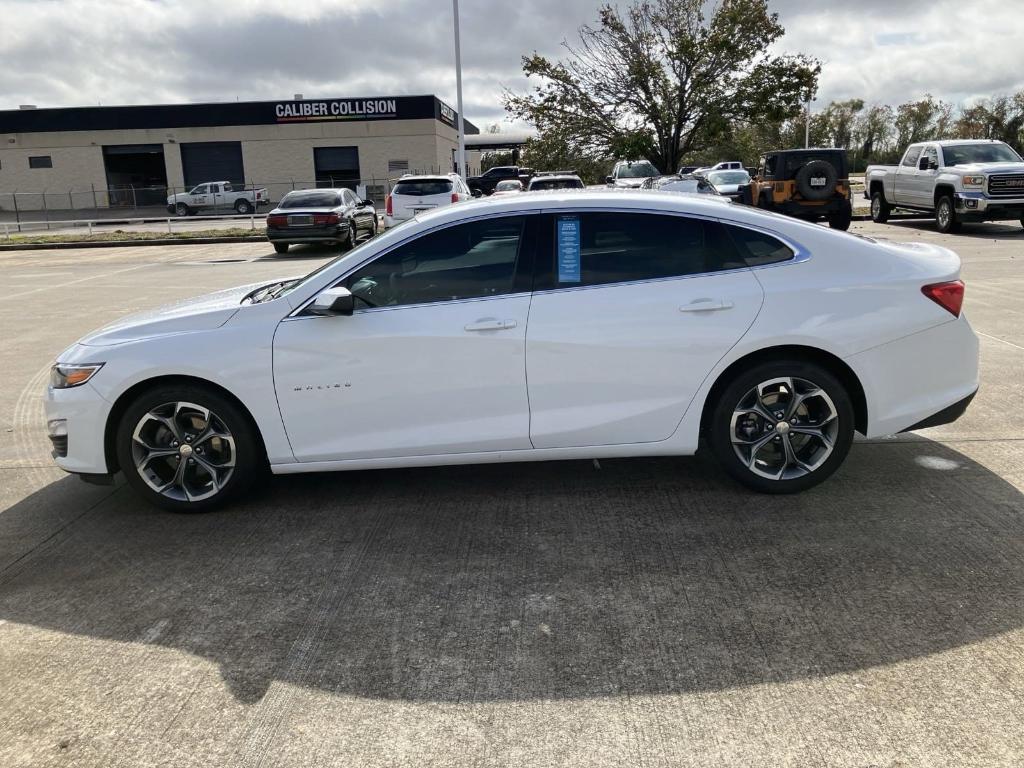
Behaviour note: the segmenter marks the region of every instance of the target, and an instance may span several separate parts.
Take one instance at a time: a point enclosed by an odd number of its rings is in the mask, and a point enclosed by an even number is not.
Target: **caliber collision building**
[[[369,194],[380,194],[386,181],[407,172],[449,172],[453,170],[457,143],[456,112],[433,95],[415,96],[135,106],[0,110],[0,207],[11,209],[15,195],[20,209],[76,208],[162,204],[168,191],[183,191],[203,182],[225,180],[239,185],[267,187],[273,201],[295,186],[367,186]],[[466,122],[466,133],[479,133],[476,127]]]

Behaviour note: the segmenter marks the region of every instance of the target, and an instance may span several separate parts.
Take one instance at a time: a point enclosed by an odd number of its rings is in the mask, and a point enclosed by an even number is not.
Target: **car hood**
[[[645,180],[644,178],[637,178],[633,179],[617,179],[613,180],[612,186],[616,188],[640,188]]]
[[[738,193],[741,185],[739,184],[721,184],[717,185],[714,185],[717,191],[722,194],[734,194]]]
[[[79,344],[87,346],[106,346],[171,334],[210,330],[223,326],[241,307],[243,299],[258,288],[281,281],[267,281],[229,289],[185,300],[151,310],[126,316],[91,333],[79,340]]]
[[[948,169],[963,173],[1020,173],[1024,172],[1024,163],[1002,162],[996,162],[992,163],[975,163],[952,166],[947,166]]]

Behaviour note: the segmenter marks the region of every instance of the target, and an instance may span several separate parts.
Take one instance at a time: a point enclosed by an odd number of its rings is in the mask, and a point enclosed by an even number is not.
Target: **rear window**
[[[452,184],[451,180],[445,179],[420,179],[416,180],[399,181],[392,190],[392,195],[404,195],[420,197],[432,195],[447,194],[452,192]]]
[[[580,189],[584,186],[581,180],[577,179],[535,179],[530,183],[530,191],[541,190],[572,189]]]
[[[279,207],[280,209],[289,209],[311,207],[336,207],[342,205],[340,196],[335,193],[315,192],[288,193],[281,201]]]
[[[734,241],[741,256],[749,267],[754,267],[783,262],[794,258],[794,252],[786,245],[770,235],[738,226],[726,225],[726,228]]]

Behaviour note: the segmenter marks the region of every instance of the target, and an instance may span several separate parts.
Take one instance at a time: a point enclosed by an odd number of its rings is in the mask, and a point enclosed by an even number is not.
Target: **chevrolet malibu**
[[[48,427],[58,465],[100,483],[119,470],[146,500],[172,510],[208,510],[246,489],[267,466],[273,473],[633,456],[683,456],[705,445],[734,479],[759,492],[784,493],[805,490],[830,476],[846,458],[855,432],[873,437],[950,422],[963,412],[978,387],[978,341],[963,313],[959,257],[939,246],[878,242],[752,209],[691,196],[639,191],[573,191],[492,199],[424,212],[303,277],[227,290],[116,322],[81,339],[56,359],[46,397]]]

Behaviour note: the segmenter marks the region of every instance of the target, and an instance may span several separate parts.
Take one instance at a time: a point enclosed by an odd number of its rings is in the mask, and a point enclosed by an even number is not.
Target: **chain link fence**
[[[177,194],[188,193],[195,187],[136,186],[126,185],[112,188],[77,188],[62,190],[0,192],[0,224],[8,224],[10,231],[21,231],[21,224],[32,224],[32,230],[51,221],[90,220],[147,217],[166,217],[169,211],[168,198]],[[348,187],[363,199],[371,200],[380,211],[397,178],[380,177],[354,178],[327,175],[317,179],[307,180],[291,178],[266,181],[247,181],[243,184],[234,184],[231,194],[217,195],[223,199],[203,206],[199,212],[205,214],[234,213],[235,193],[245,190],[253,197],[256,190],[265,190],[263,197],[269,204],[260,203],[259,211],[264,213],[275,205],[287,193],[295,190],[336,187]],[[408,171],[416,174],[447,173],[435,167]]]

